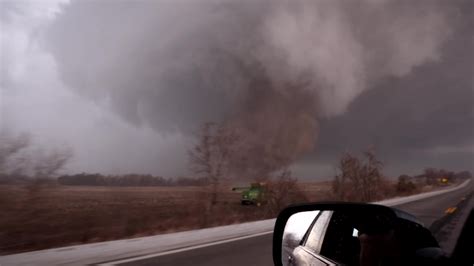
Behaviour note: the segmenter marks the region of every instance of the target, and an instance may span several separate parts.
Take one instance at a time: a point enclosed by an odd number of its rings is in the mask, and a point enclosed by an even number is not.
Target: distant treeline
[[[165,178],[158,176],[135,174],[130,174],[118,176],[106,176],[99,174],[94,174],[83,173],[79,174],[62,176],[57,179],[58,183],[62,185],[91,186],[203,186],[208,184],[207,179],[200,179],[184,177],[170,178]]]
[[[398,180],[403,179],[411,181],[415,183],[420,183],[428,185],[439,185],[441,180],[445,179],[447,183],[451,183],[459,180],[463,180],[472,178],[472,173],[468,171],[455,172],[442,169],[430,168],[426,168],[422,174],[414,176],[405,175],[401,175]]]
[[[426,185],[435,186],[440,186],[452,184],[456,182],[466,180],[472,178],[472,173],[468,171],[455,172],[442,169],[430,168],[426,168],[422,174],[414,176],[404,175],[399,176],[397,186],[397,191],[401,193],[409,192],[408,193],[415,191],[418,188]]]

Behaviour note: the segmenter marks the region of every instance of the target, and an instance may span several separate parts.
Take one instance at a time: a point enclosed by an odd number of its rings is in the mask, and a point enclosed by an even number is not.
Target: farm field
[[[210,209],[207,187],[100,187],[47,185],[43,186],[23,185],[0,185],[0,254],[6,254],[71,245],[173,232],[271,218],[275,217],[274,211],[266,207],[240,206],[240,193],[233,192],[230,185],[223,185],[220,189],[217,204]],[[327,198],[330,188],[330,182],[306,182],[299,185],[309,201],[323,200]]]

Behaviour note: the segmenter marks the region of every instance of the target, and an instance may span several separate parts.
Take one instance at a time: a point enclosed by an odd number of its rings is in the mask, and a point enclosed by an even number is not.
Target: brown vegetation
[[[301,202],[311,202],[337,199],[333,191],[335,182],[297,182],[289,171],[283,171],[268,182],[268,203],[260,207],[240,205],[240,193],[231,192],[232,184],[220,183],[215,205],[209,208],[212,190],[210,186],[127,187],[99,186],[63,186],[53,182],[31,181],[25,185],[0,185],[0,208],[2,212],[0,219],[0,254],[40,249],[157,234],[223,225],[272,218],[286,205]],[[377,199],[403,194],[396,190],[402,185],[381,178],[377,186],[385,195],[376,194]],[[345,189],[353,189],[345,178],[346,183],[341,183]],[[424,186],[416,192],[423,192],[430,188]],[[354,195],[345,191],[343,195],[349,196]]]
[[[268,200],[266,208],[275,217],[282,209],[290,204],[295,203],[303,203],[308,201],[308,197],[306,192],[302,190],[298,183],[296,178],[292,177],[291,171],[285,170],[275,177],[275,178],[268,181]]]
[[[472,177],[471,173],[467,171],[463,171],[457,173],[443,169],[426,168],[422,174],[415,176],[403,175],[399,176],[398,181],[396,185],[396,190],[398,195],[405,195],[419,193],[425,191],[434,189],[438,187],[458,183],[464,180],[469,179]]]
[[[406,175],[402,175],[398,178],[398,182],[394,182],[384,177],[382,172],[383,168],[382,162],[377,159],[373,150],[369,150],[363,153],[365,158],[361,159],[349,153],[344,154],[339,161],[339,174],[336,175],[332,183],[332,198],[336,200],[364,202],[370,202],[398,196],[404,196],[433,190],[439,187],[457,183],[466,179],[471,178],[471,173],[467,171],[456,173],[442,169],[426,168],[423,174],[413,177]]]
[[[191,169],[198,178],[206,180],[210,185],[211,190],[210,197],[210,204],[212,206],[217,204],[217,199],[219,186],[223,178],[228,175],[230,158],[234,144],[237,140],[237,136],[229,132],[225,131],[223,127],[213,123],[205,123],[202,127],[198,135],[199,141],[189,152],[190,165]]]
[[[339,168],[340,174],[336,175],[333,184],[333,191],[337,200],[352,201],[370,202],[384,197],[387,193],[386,189],[388,188],[382,174],[382,162],[375,157],[375,153],[371,150],[369,150],[364,153],[365,160],[352,155],[348,153],[344,154],[340,160]]]
[[[3,212],[0,216],[0,254],[49,248],[77,244],[126,238],[202,228],[270,218],[274,218],[274,211],[269,211],[266,206],[240,206],[240,193],[232,192],[231,185],[222,184],[218,193],[217,202],[208,213],[204,211],[208,204],[208,187],[108,187],[64,186],[47,183],[48,184],[14,185],[0,185],[0,208]],[[329,188],[326,183],[320,188],[317,183],[306,183],[304,192],[312,196],[311,200],[323,200],[317,196],[322,195],[321,191]]]

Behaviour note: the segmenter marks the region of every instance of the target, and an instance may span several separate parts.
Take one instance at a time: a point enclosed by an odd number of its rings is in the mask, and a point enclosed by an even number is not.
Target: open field
[[[264,219],[274,217],[274,212],[265,207],[240,206],[240,193],[232,192],[230,186],[223,186],[220,191],[217,205],[210,208],[206,187],[89,187],[50,185],[45,186],[11,185],[1,185],[0,190],[0,254],[4,254],[78,244],[156,234]],[[301,187],[309,201],[325,200],[330,190],[330,182],[302,183]]]
[[[64,186],[55,184],[39,185],[30,184],[16,185],[0,185],[0,255],[49,248],[166,233],[273,218],[286,204],[301,201],[310,202],[335,199],[331,194],[331,181],[309,182],[298,182],[297,194],[305,197],[285,196],[291,198],[274,207],[270,204],[261,206],[241,206],[240,201],[240,192],[232,192],[232,184],[224,184],[220,187],[217,204],[211,207],[209,188],[201,186],[150,187],[112,187],[90,186]],[[384,198],[395,197],[394,182],[388,181],[386,186]],[[438,189],[432,186],[424,186],[412,192],[417,193]]]

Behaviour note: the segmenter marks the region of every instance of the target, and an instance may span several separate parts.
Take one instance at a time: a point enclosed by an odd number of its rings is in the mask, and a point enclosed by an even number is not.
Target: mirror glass
[[[349,212],[342,210],[315,210],[295,213],[289,217],[286,223],[282,239],[281,259],[283,265],[359,265],[361,261],[361,248],[364,244],[364,234],[368,233],[372,236],[375,235],[389,240],[392,226],[389,217],[382,213],[372,213]]]
[[[282,242],[282,260],[285,261],[291,253],[299,244],[313,221],[320,211],[307,211],[293,214],[288,220],[285,226]]]

